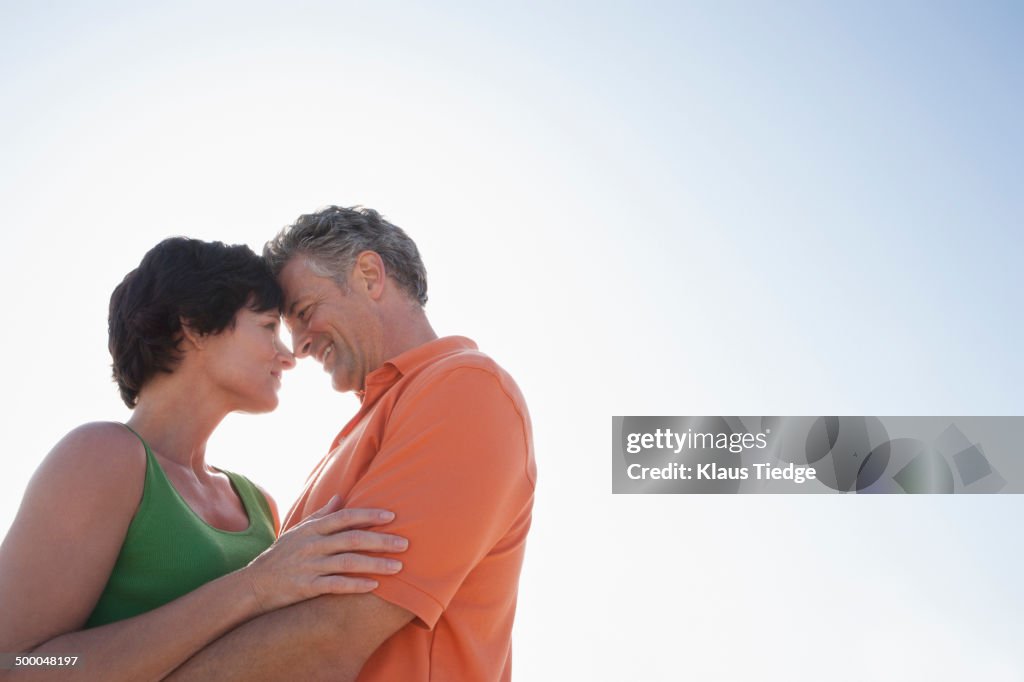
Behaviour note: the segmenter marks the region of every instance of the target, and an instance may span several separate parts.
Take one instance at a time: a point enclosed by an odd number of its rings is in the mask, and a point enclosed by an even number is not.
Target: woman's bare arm
[[[373,580],[335,575],[343,572],[392,573],[382,560],[352,554],[348,551],[396,551],[402,547],[395,537],[365,532],[335,533],[340,529],[381,523],[379,510],[351,510],[319,518],[282,537],[282,547],[265,553],[245,569],[228,574],[160,608],[126,620],[86,630],[81,629],[101,595],[119,553],[127,529],[141,499],[146,460],[139,440],[118,424],[89,424],[73,431],[55,447],[33,477],[18,514],[0,550],[0,594],[5,607],[0,610],[0,652],[79,656],[76,666],[59,668],[33,667],[0,672],[0,680],[68,679],[159,680],[211,641],[262,612],[320,594],[366,592],[376,584]]]

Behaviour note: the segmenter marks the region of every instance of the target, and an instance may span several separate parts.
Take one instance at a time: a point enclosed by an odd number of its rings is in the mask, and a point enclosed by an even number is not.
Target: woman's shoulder
[[[78,426],[67,433],[53,448],[43,461],[36,473],[33,483],[45,483],[62,487],[71,485],[78,489],[96,491],[113,490],[122,495],[138,498],[141,493],[146,466],[146,455],[145,448],[140,439],[124,425],[116,422],[92,422]]]
[[[37,642],[78,628],[84,623],[107,582],[141,498],[146,470],[146,451],[136,436],[117,423],[90,423],[71,430],[52,448],[31,479],[15,519],[0,550],[0,593],[8,591],[22,596],[11,603],[17,624],[6,634],[16,641]]]

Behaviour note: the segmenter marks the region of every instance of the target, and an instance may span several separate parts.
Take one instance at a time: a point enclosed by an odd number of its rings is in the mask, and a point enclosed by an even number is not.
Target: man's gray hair
[[[311,270],[318,275],[334,279],[343,289],[347,290],[347,281],[357,256],[367,250],[376,252],[385,264],[386,274],[394,279],[401,289],[422,306],[427,303],[427,287],[426,272],[416,245],[402,229],[388,222],[375,210],[358,206],[346,207],[331,206],[314,213],[300,216],[295,223],[286,227],[263,247],[263,257],[278,276],[291,258],[299,256],[305,257]]]

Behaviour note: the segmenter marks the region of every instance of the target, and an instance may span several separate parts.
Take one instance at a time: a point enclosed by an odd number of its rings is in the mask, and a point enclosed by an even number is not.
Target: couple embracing
[[[530,421],[524,400],[512,378],[465,337],[437,337],[425,315],[426,275],[418,250],[407,234],[370,209],[332,207],[301,217],[265,245],[262,259],[247,248],[174,237],[158,244],[112,293],[108,333],[115,381],[133,416],[124,424],[103,422],[82,425],[59,442],[36,471],[0,552],[0,651],[79,657],[72,668],[0,670],[1,679],[202,680],[510,680],[511,634],[520,570],[532,511],[535,471]],[[206,464],[206,441],[227,413],[273,411],[283,373],[308,356],[323,364],[335,390],[356,392],[361,406],[339,433],[281,524],[270,496],[245,477]],[[291,350],[279,338],[281,319],[293,336]]]

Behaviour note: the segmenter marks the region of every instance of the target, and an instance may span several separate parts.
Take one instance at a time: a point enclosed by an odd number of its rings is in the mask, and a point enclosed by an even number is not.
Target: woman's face
[[[271,411],[277,406],[283,371],[295,367],[295,358],[279,337],[280,320],[277,309],[258,313],[244,306],[235,316],[234,325],[217,334],[205,337],[202,353],[207,374],[220,394],[227,400],[229,410],[255,413]]]

